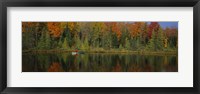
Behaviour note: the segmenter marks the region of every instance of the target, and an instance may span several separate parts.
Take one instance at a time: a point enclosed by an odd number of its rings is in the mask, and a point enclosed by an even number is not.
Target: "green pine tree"
[[[163,50],[164,48],[164,35],[162,29],[160,28],[158,32],[157,40],[156,44],[157,48],[157,50]]]
[[[68,47],[67,38],[64,38],[64,42],[62,43],[62,47],[63,49],[67,49]]]
[[[41,37],[38,43],[38,47],[36,48],[41,49],[50,49],[50,41],[51,43],[50,34],[48,32],[48,30],[47,32],[44,28],[41,35]]]
[[[131,45],[129,40],[128,39],[127,37],[126,39],[126,40],[125,44],[126,42],[125,46],[127,50],[130,50],[131,49]]]
[[[148,49],[154,51],[156,50],[156,44],[155,46],[156,40],[156,35],[154,30],[152,33],[152,35],[148,45]]]

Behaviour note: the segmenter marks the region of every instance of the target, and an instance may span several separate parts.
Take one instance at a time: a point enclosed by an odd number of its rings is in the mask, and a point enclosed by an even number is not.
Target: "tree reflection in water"
[[[63,72],[62,65],[61,67],[60,63],[56,62],[53,62],[48,69],[48,72]]]
[[[76,55],[74,56],[70,54],[72,53],[64,53],[60,54],[23,54],[22,65],[22,72],[178,72],[178,58],[176,55],[170,56],[171,55],[166,56],[164,55],[160,56],[156,55],[155,56],[151,55],[145,55],[123,54],[116,54],[100,53],[86,54]]]

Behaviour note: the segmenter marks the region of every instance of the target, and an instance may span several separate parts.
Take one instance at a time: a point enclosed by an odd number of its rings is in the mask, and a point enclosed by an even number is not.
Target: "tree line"
[[[118,50],[123,50],[138,51],[142,50],[149,51],[164,51],[177,50],[178,46],[178,29],[175,27],[170,27],[162,28],[158,22],[149,22],[151,23],[145,22],[22,22],[22,50],[49,50],[53,49],[66,50],[72,50],[76,49],[85,50],[95,50],[93,49],[102,50],[109,50],[113,49]]]

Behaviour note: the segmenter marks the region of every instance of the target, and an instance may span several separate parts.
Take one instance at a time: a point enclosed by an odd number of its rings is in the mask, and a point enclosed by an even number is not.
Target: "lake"
[[[178,72],[178,56],[174,55],[137,55],[129,53],[89,53],[72,55],[72,53],[68,53],[40,54],[24,54],[23,52],[22,59],[22,72]]]

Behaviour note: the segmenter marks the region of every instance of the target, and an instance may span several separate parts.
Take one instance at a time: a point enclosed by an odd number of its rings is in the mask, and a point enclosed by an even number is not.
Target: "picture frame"
[[[199,32],[200,30],[200,16],[199,12],[200,10],[200,1],[198,0],[114,0],[116,1],[110,0],[98,0],[100,1],[88,0],[36,0],[32,1],[20,0],[5,0],[0,2],[0,15],[1,13],[0,20],[0,26],[1,30],[0,35],[1,35],[0,42],[0,53],[1,51],[0,60],[0,70],[1,68],[0,75],[0,89],[2,94],[10,94],[15,93],[13,94],[30,93],[28,94],[35,93],[58,93],[62,94],[67,93],[72,94],[91,93],[89,94],[98,93],[103,93],[105,94],[114,93],[133,94],[131,93],[138,94],[156,94],[154,93],[161,94],[159,93],[166,94],[199,94],[199,80],[200,67],[198,56],[199,58],[199,42],[200,38],[197,36],[200,36]],[[63,88],[57,87],[39,87],[39,86],[35,88],[33,87],[7,87],[7,53],[7,34],[8,36],[7,29],[7,8],[9,7],[193,7],[193,41],[193,75],[193,87],[61,87]]]

